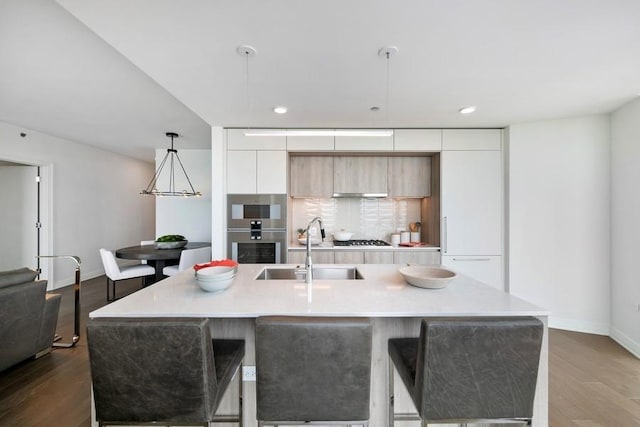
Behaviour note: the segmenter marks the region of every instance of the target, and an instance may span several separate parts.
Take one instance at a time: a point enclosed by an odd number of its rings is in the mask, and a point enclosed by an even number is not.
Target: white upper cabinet
[[[256,194],[283,194],[287,193],[287,151],[269,151],[257,151],[256,174]]]
[[[442,129],[399,129],[394,131],[394,151],[418,151],[422,152],[427,151],[432,151],[436,152],[442,150]]]
[[[335,148],[335,136],[325,136],[287,136],[287,150],[296,152],[299,151],[333,151]]]
[[[276,133],[282,133],[282,130],[276,129],[227,129],[227,150],[287,150],[287,143],[286,136],[282,135],[272,135],[250,136],[245,135],[246,132],[254,131],[258,130],[267,133],[271,132]]]
[[[502,151],[444,151],[441,155],[441,214],[442,218],[441,231],[441,245],[443,255],[502,255]]]
[[[257,189],[256,180],[256,167],[257,155],[255,150],[245,150],[241,151],[227,151],[227,193],[234,194],[256,194]]]
[[[501,150],[502,132],[500,129],[444,129],[442,132],[442,150]]]
[[[393,135],[389,136],[335,136],[335,151],[394,151]]]
[[[259,136],[251,137],[244,135],[245,129],[227,129],[227,193],[234,194],[285,194],[287,190],[287,163],[286,136]]]

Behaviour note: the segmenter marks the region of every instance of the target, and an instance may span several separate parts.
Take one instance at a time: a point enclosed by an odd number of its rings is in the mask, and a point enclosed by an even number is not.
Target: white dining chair
[[[152,266],[140,264],[129,266],[119,266],[113,253],[113,252],[103,248],[101,248],[100,253],[107,280],[107,301],[115,301],[115,285],[117,281],[125,280],[128,279],[155,275],[155,270]],[[113,293],[110,292],[110,281],[112,284]]]
[[[211,247],[207,245],[207,247],[191,249],[186,249],[181,252],[179,264],[164,267],[163,274],[167,276],[173,276],[179,272],[192,267],[196,264],[211,262]]]

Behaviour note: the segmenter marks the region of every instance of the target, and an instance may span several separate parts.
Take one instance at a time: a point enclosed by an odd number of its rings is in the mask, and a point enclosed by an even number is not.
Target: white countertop
[[[523,315],[548,316],[548,311],[465,276],[460,275],[443,289],[424,289],[408,285],[397,271],[402,265],[365,264],[356,266],[363,276],[364,280],[314,280],[312,303],[307,301],[307,286],[303,281],[287,280],[254,280],[265,265],[241,264],[231,287],[219,293],[208,293],[201,290],[196,283],[193,270],[189,269],[136,292],[90,313],[90,317],[173,317],[250,318],[267,315],[388,317],[403,317]],[[281,264],[274,267],[294,267]]]

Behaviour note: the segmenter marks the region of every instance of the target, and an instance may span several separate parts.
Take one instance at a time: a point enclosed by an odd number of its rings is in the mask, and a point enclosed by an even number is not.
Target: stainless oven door
[[[262,231],[262,239],[258,240],[250,239],[250,233],[247,231],[228,231],[228,249],[230,258],[241,264],[278,264],[284,262],[286,247],[285,243],[286,233],[281,231],[277,232]]]

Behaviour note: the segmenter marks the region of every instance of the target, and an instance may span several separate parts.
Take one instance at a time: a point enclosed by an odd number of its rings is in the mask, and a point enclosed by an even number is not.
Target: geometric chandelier
[[[193,196],[200,197],[201,193],[195,191],[191,182],[179,157],[176,149],[174,149],[174,139],[179,137],[178,133],[170,132],[166,132],[166,136],[171,138],[171,148],[167,150],[165,156],[146,189],[141,191],[141,195],[168,196],[179,196],[188,197]],[[180,191],[175,190],[176,181],[175,180],[175,158],[177,161],[191,190],[190,192],[185,189]],[[169,158],[169,169],[168,186],[167,190],[158,190],[157,186],[159,178]]]

